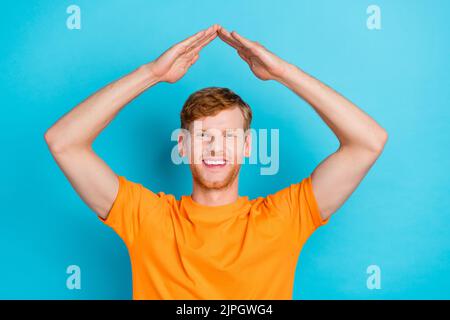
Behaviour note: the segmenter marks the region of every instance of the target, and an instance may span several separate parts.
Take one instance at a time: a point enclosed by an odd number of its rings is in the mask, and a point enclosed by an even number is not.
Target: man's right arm
[[[215,25],[192,36],[170,48],[154,61],[138,68],[129,74],[103,88],[88,98],[62,117],[50,128],[45,132],[45,139],[55,160],[73,187],[86,204],[102,218],[106,219],[118,192],[119,186],[119,181],[117,176],[112,170],[92,149],[92,143],[98,135],[112,120],[124,106],[147,89],[159,82],[167,82],[172,83],[178,81],[198,58],[199,51],[206,45],[214,39],[217,34],[217,26]]]
[[[112,120],[125,105],[148,88],[158,82],[151,72],[151,63],[140,67],[131,73],[103,88],[84,101],[56,122],[45,134],[45,139],[55,160],[73,187],[87,205],[101,217],[106,218],[118,191],[119,183],[117,175],[110,168],[92,149],[92,143],[98,135]]]

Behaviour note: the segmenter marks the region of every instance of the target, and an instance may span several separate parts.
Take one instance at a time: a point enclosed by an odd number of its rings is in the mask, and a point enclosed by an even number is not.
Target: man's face
[[[189,139],[183,138],[182,148],[181,153],[188,156],[192,174],[195,182],[205,189],[222,189],[231,185],[237,178],[244,157],[248,157],[250,153],[251,135],[244,132],[244,118],[240,109],[236,108],[224,110],[214,116],[210,116],[199,119],[190,124],[189,133]]]

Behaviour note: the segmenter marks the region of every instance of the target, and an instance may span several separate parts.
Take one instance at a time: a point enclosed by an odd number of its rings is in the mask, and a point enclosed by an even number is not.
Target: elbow
[[[44,135],[44,139],[51,153],[54,155],[62,153],[66,148],[62,142],[57,138],[57,134],[51,128],[46,131]]]
[[[352,142],[345,143],[341,143],[340,148],[344,148],[347,146],[360,150],[367,154],[371,155],[371,158],[375,157],[376,158],[382,153],[387,142],[388,138],[388,134],[386,130],[381,127],[375,131],[373,131],[369,134],[362,138],[360,141],[351,143]]]
[[[386,144],[388,139],[388,135],[387,131],[383,128],[382,127],[380,131],[379,144],[379,149],[378,147],[380,154],[384,148]]]
[[[383,151],[388,139],[388,134],[386,130],[380,127],[380,128],[376,133],[372,143],[371,142],[370,150],[375,153],[375,154],[380,155]]]
[[[44,139],[49,149],[52,151],[54,150],[55,143],[52,131],[50,130],[52,129],[48,129],[44,134]]]
[[[91,143],[78,143],[74,141],[65,139],[65,133],[57,132],[51,128],[46,131],[44,135],[44,139],[52,155],[56,157],[58,155],[70,153],[74,151],[91,150]]]

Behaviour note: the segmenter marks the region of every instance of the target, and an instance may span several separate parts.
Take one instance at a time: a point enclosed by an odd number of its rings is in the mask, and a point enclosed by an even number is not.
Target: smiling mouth
[[[225,167],[227,162],[223,159],[203,159],[202,162],[205,167],[212,169]]]

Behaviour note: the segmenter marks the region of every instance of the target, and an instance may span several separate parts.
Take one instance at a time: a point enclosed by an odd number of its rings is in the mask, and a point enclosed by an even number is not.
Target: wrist
[[[285,64],[283,72],[277,80],[279,82],[284,85],[288,87],[290,86],[301,71],[298,67],[292,64],[288,63]]]
[[[142,75],[144,77],[146,84],[147,82],[149,86],[151,86],[160,82],[161,81],[154,73],[152,68],[153,64],[153,62],[150,62],[139,67],[138,70]]]

